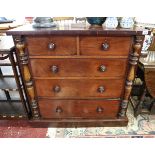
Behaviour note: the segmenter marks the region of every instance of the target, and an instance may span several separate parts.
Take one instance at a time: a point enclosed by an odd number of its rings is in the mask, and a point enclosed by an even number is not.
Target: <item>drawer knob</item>
[[[49,43],[48,46],[49,51],[50,50],[54,50],[55,46],[55,44],[53,43]]]
[[[53,89],[53,91],[57,93],[60,92],[61,89],[60,86],[56,85],[58,86],[54,86]]]
[[[57,107],[56,110],[57,113],[62,113],[63,111],[64,110],[60,107]]]
[[[101,72],[105,72],[106,70],[106,66],[102,65],[100,66],[99,67],[99,71]]]
[[[102,44],[102,48],[105,52],[106,51],[109,49],[109,44],[106,42]]]
[[[99,93],[103,93],[105,90],[106,89],[102,86],[99,86],[98,91]]]
[[[101,107],[97,107],[96,112],[101,113],[105,110]]]
[[[52,73],[57,73],[59,70],[58,66],[54,65],[50,67],[52,68],[51,69]]]

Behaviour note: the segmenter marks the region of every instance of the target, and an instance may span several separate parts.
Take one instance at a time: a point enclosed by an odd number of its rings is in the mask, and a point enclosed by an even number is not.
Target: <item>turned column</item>
[[[24,81],[24,82],[26,89],[29,100],[29,104],[31,109],[32,115],[32,119],[39,119],[40,117],[40,115],[37,101],[35,97],[35,95],[33,83],[29,68],[28,64],[29,60],[28,62],[28,56],[25,49],[26,45],[25,44],[22,40],[22,38],[18,37],[14,39],[16,40],[15,41],[17,52],[18,57],[20,62],[19,61],[22,70],[22,74]]]
[[[128,103],[130,95],[132,89],[133,81],[135,76],[136,66],[138,61],[142,46],[143,40],[142,36],[135,36],[134,41],[133,47],[133,51],[130,53],[129,58],[129,67],[126,81],[125,85],[125,89],[123,98],[121,104],[119,113],[119,117],[124,117],[126,116],[126,112],[128,105]]]

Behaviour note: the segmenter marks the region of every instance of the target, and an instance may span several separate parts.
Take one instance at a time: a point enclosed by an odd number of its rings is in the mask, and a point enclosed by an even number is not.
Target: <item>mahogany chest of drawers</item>
[[[51,124],[58,126],[126,126],[128,121],[126,115],[127,108],[135,72],[138,59],[140,54],[144,36],[142,30],[134,29],[122,29],[110,30],[102,28],[98,29],[89,29],[89,27],[82,29],[74,29],[67,27],[60,27],[44,29],[33,29],[31,25],[14,29],[7,32],[9,35],[13,35],[14,41],[16,45],[16,51],[18,58],[28,96],[29,96],[29,104],[31,108],[31,115],[30,120],[33,122],[37,122]]]

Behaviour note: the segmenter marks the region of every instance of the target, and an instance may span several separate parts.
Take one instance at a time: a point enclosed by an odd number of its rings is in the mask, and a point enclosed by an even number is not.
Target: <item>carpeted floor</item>
[[[1,120],[0,123],[0,138],[44,138],[48,136],[46,136],[47,132],[47,128],[33,128],[29,125],[27,121],[22,120],[21,122],[21,120],[17,121],[11,120],[5,121]]]
[[[55,129],[53,128],[49,128],[48,131],[47,135],[48,137],[65,138],[84,138],[101,137],[116,138],[120,137],[125,138],[155,138],[155,116],[147,115],[139,115],[137,118],[137,120],[133,115],[133,110],[130,104],[128,108],[127,114],[129,121],[128,126],[126,127],[105,127],[87,128],[59,128]]]
[[[127,127],[106,127],[86,128],[33,128],[25,121],[0,121],[0,138],[48,138],[46,137],[53,138],[95,138],[93,137],[100,138],[106,137],[111,138],[116,138],[120,137],[125,138],[155,138],[155,115],[139,115],[137,119],[133,117],[133,111],[131,106],[128,107],[127,115],[129,119],[129,122]]]

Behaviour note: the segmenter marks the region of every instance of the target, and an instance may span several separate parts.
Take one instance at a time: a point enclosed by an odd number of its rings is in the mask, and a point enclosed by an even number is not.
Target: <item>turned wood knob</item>
[[[96,90],[100,93],[103,93],[105,90],[104,86],[98,86],[100,87]]]
[[[96,112],[101,113],[102,113],[104,109],[101,107],[97,107]]]
[[[48,46],[49,51],[50,50],[54,50],[55,46],[55,44],[53,43],[49,43]]]
[[[52,68],[51,69],[52,73],[57,73],[59,70],[58,66],[54,65],[50,67]]]
[[[61,89],[60,86],[57,85],[53,87],[53,91],[57,93],[60,92]]]
[[[102,48],[105,52],[106,51],[109,49],[109,44],[106,42],[102,44]]]
[[[64,110],[60,107],[57,107],[56,110],[57,113],[62,113],[63,111]]]
[[[99,65],[99,70],[100,72],[104,72],[106,70],[106,66],[102,65],[100,67]]]

